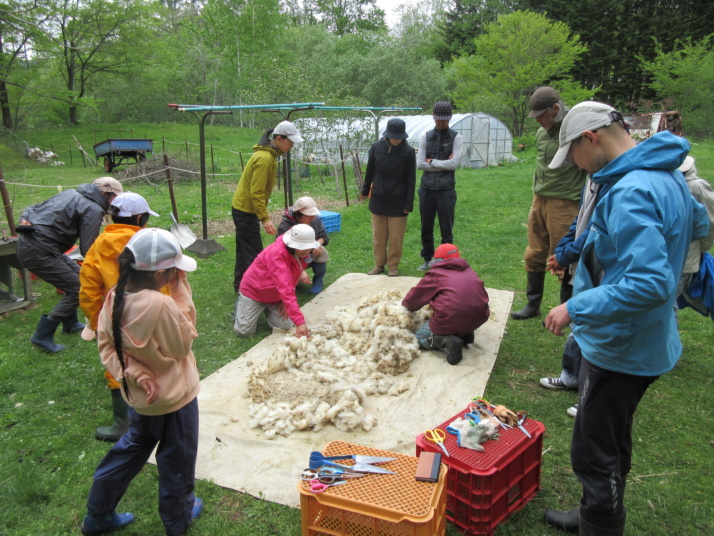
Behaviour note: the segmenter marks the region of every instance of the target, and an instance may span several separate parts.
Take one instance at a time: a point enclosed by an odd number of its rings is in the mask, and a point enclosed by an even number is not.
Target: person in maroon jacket
[[[429,270],[418,284],[410,290],[402,301],[402,305],[412,312],[419,310],[426,304],[430,304],[433,310],[432,317],[415,332],[421,348],[428,350],[446,350],[448,364],[455,365],[461,361],[463,347],[474,342],[474,331],[488,320],[490,312],[488,304],[489,298],[483,282],[465,260],[461,258],[458,248],[452,244],[442,244],[436,250]]]

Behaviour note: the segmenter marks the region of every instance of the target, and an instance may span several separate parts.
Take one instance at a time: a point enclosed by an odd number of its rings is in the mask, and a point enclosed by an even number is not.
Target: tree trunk
[[[0,108],[2,111],[2,118],[3,126],[7,129],[13,129],[13,123],[6,83],[3,79],[0,83]]]

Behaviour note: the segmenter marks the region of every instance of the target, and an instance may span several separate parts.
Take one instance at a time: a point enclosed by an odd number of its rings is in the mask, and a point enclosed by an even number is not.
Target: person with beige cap
[[[110,208],[110,215],[113,223],[105,227],[85,256],[80,272],[80,282],[79,305],[86,318],[87,324],[82,332],[82,338],[86,340],[95,339],[99,315],[108,293],[117,283],[119,276],[118,258],[131,238],[148,224],[150,216],[160,216],[151,210],[147,202],[140,194],[125,191],[113,199]],[[111,397],[113,421],[111,425],[98,427],[95,431],[95,437],[100,440],[115,442],[129,429],[128,406],[121,396],[120,385],[107,369],[104,374]],[[168,293],[168,288],[162,290]]]
[[[232,215],[236,230],[236,255],[233,288],[238,293],[242,277],[253,261],[262,250],[261,226],[268,235],[276,235],[276,229],[269,216],[267,208],[269,200],[276,183],[277,160],[291,150],[294,145],[304,141],[294,124],[288,121],[283,121],[274,128],[266,131],[258,144],[253,147],[253,154],[246,164],[232,199]]]
[[[322,222],[319,211],[313,198],[305,196],[296,200],[293,206],[285,210],[280,224],[277,231],[278,238],[295,225],[300,223],[310,225],[315,232],[316,241],[321,245],[311,253],[308,266],[312,268],[314,275],[312,282],[305,272],[301,281],[311,285],[309,292],[316,295],[322,291],[328,263],[329,255],[325,247],[329,242],[329,236]]]
[[[548,259],[553,253],[560,240],[568,231],[571,224],[578,213],[582,190],[586,180],[586,174],[573,165],[553,169],[548,167],[558,148],[558,138],[562,122],[568,110],[557,91],[550,87],[541,87],[534,92],[530,100],[531,111],[528,117],[536,119],[540,126],[536,134],[537,161],[533,179],[533,201],[529,212],[527,229],[528,243],[524,253],[525,267],[527,275],[526,305],[521,309],[510,314],[512,318],[518,320],[533,318],[540,315],[540,305],[542,301]],[[566,301],[573,289],[568,283],[570,276],[566,271],[561,281],[560,302]]]
[[[667,131],[661,132],[638,144],[630,137],[622,115],[608,104],[586,101],[574,106],[563,120],[559,136],[559,148],[551,162],[551,168],[573,163],[591,175],[594,183],[612,187],[596,205],[591,217],[591,225],[574,278],[573,297],[550,311],[545,320],[545,328],[559,337],[569,325],[582,352],[579,374],[579,402],[574,424],[570,453],[573,471],[582,485],[581,500],[572,510],[546,510],[544,521],[562,530],[585,536],[623,536],[627,513],[624,503],[625,484],[632,464],[632,431],[634,416],[639,403],[650,385],[675,366],[683,350],[673,309],[677,285],[691,241],[707,236],[709,225],[706,209],[691,196],[679,167],[684,160],[690,147],[688,141]]]
[[[45,352],[54,353],[63,350],[65,346],[54,342],[54,335],[60,323],[63,323],[63,332],[67,334],[82,331],[86,326],[77,319],[80,285],[79,276],[80,266],[65,254],[79,240],[79,252],[85,256],[99,234],[104,216],[107,212],[112,200],[123,191],[122,184],[112,177],[102,177],[95,180],[93,184],[81,184],[75,189],[64,190],[42,203],[28,207],[22,213],[18,227],[17,257],[22,265],[37,276],[63,292],[63,298],[48,315],[42,315],[30,341]]]

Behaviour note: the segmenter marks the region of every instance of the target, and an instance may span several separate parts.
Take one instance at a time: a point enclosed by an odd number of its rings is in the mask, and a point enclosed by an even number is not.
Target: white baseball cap
[[[695,160],[694,158],[690,156],[686,156],[682,164],[678,168],[680,172],[685,173],[689,171],[694,165],[695,164]]]
[[[584,101],[574,106],[566,115],[561,125],[559,137],[559,143],[560,147],[548,167],[554,169],[559,167],[564,164],[571,147],[571,142],[577,139],[586,131],[590,131],[607,126],[608,126],[617,119],[613,119],[613,112],[617,112],[615,108],[603,103],[592,101]]]
[[[295,125],[291,122],[287,121],[283,121],[277,125],[273,131],[273,135],[278,135],[285,136],[295,143],[302,143],[304,140],[300,135]]]
[[[175,267],[187,272],[194,271],[197,266],[196,261],[192,258],[182,254],[179,242],[170,232],[155,228],[146,228],[139,231],[131,238],[126,247],[130,249],[134,255],[135,261],[130,267],[140,271],[156,271]]]
[[[116,215],[123,218],[140,215],[146,213],[148,213],[154,216],[160,216],[156,212],[152,211],[149,206],[147,201],[139,194],[132,192],[125,192],[116,196],[111,203],[112,206],[119,209]]]
[[[317,209],[315,200],[313,198],[305,196],[307,197],[302,197],[296,200],[293,206],[293,211],[309,216],[316,216],[320,214],[320,211]]]
[[[282,235],[283,241],[288,247],[299,250],[306,250],[319,248],[320,244],[315,239],[315,231],[310,225],[304,224],[297,224]]]

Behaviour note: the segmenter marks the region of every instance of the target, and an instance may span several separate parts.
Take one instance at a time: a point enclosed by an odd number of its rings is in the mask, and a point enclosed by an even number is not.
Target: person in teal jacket
[[[641,398],[651,383],[674,367],[682,351],[673,308],[678,283],[690,242],[707,234],[709,225],[705,209],[693,199],[678,168],[686,157],[689,147],[687,140],[667,132],[659,133],[638,145],[628,134],[621,114],[606,104],[586,101],[572,108],[563,121],[559,139],[559,149],[550,165],[556,167],[571,158],[579,168],[591,173],[593,182],[611,185],[610,191],[597,203],[592,216],[592,226],[584,247],[574,281],[573,297],[549,312],[544,326],[558,336],[572,322],[574,336],[583,353],[579,379],[579,407],[575,421],[571,446],[571,464],[583,487],[580,506],[570,511],[548,510],[545,515],[546,522],[564,530],[587,536],[599,535],[618,536],[624,533],[626,513],[623,498],[626,478],[631,466],[633,416]]]

